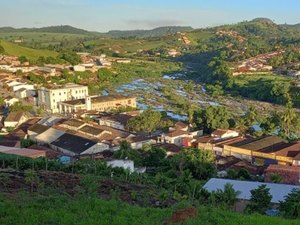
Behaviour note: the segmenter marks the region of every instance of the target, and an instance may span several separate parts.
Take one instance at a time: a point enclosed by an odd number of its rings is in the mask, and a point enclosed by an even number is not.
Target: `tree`
[[[265,185],[260,185],[257,189],[251,190],[251,198],[249,203],[246,207],[246,212],[250,213],[254,213],[256,212],[261,214],[265,214],[266,210],[270,207],[272,197],[269,191],[271,190]]]
[[[284,111],[285,112],[278,113],[278,119],[279,123],[280,131],[285,137],[290,138],[295,133],[299,131],[300,119],[299,117],[293,108],[291,102],[289,102],[286,107]]]
[[[229,122],[231,118],[231,115],[224,106],[210,106],[205,110],[201,110],[198,112],[196,112],[195,117],[196,123],[199,127],[203,128],[205,132],[209,133],[216,129],[220,128],[222,129],[226,129],[230,127],[230,123]]]
[[[244,117],[245,124],[248,128],[252,126],[253,125],[258,122],[258,118],[257,109],[252,105],[251,104],[247,112]]]
[[[18,59],[22,64],[29,61],[28,60],[25,56],[24,56],[20,56]]]
[[[145,166],[156,167],[160,166],[165,159],[167,154],[166,155],[166,150],[162,148],[152,147],[147,153],[147,155],[144,160],[144,164]]]
[[[287,218],[294,219],[300,219],[300,191],[299,189],[295,189],[286,196],[285,195],[285,200],[281,202],[280,203],[279,209],[282,215]]]
[[[270,176],[270,180],[271,178],[272,183],[281,183],[282,182],[282,178],[279,174],[275,173],[271,173]]]
[[[69,51],[65,51],[63,52],[60,54],[59,54],[58,58],[70,63],[70,64],[75,65],[79,64],[81,61],[80,57],[74,52]]]
[[[190,149],[186,149],[182,150],[179,154],[175,155],[170,161],[170,166],[181,174],[183,174],[185,170],[190,170],[194,178],[201,179],[205,180],[210,178],[216,173],[216,169],[214,163],[214,159],[215,159],[213,154],[212,151],[205,150],[201,149],[192,148]]]
[[[152,110],[150,108],[146,110],[141,114],[140,115],[130,119],[127,124],[127,128],[130,130],[137,131],[135,132],[140,132],[142,131],[150,133],[161,127],[162,123],[162,116],[160,112]]]
[[[218,84],[214,85],[207,85],[207,90],[209,94],[211,94],[212,97],[217,97],[223,95],[224,93],[222,86]]]
[[[223,201],[227,207],[232,208],[238,200],[237,197],[240,193],[239,191],[235,191],[232,184],[228,183],[224,185],[223,197]]]

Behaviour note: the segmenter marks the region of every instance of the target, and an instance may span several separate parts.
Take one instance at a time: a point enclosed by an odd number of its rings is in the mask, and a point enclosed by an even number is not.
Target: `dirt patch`
[[[182,209],[174,212],[171,217],[167,220],[166,224],[176,224],[183,223],[188,220],[197,218],[198,214],[197,209],[195,208],[185,208],[187,209]]]

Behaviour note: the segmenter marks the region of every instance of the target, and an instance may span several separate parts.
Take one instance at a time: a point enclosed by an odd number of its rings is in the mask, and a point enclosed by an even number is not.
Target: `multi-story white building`
[[[88,88],[89,87],[80,85],[74,84],[67,84],[63,86],[57,86],[53,88],[47,88],[43,87],[39,89],[38,90],[38,105],[42,108],[51,112],[52,113],[59,113],[60,111],[58,102],[59,103],[60,102],[79,99],[84,99],[87,95],[88,97]]]

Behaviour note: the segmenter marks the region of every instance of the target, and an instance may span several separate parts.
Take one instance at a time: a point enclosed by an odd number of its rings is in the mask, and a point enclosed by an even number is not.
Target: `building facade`
[[[61,102],[79,99],[84,99],[87,95],[88,97],[88,88],[89,87],[80,85],[72,84],[66,84],[65,86],[57,87],[50,89],[42,87],[43,88],[38,89],[38,105],[45,110],[47,110],[51,112],[52,113],[58,113],[61,111],[59,107],[59,103]]]
[[[85,98],[79,99],[75,99],[67,101],[59,102],[58,107],[59,112],[63,114],[67,114],[76,113],[82,110],[102,112],[106,112],[121,107],[129,107],[136,108],[136,99],[135,97],[131,97],[116,95],[113,95],[109,96],[86,96]]]

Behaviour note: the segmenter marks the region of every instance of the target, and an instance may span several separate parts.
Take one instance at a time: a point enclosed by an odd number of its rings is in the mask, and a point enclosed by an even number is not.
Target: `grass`
[[[50,57],[55,57],[59,54],[57,53],[52,51],[46,50],[41,50],[33,49],[17,45],[17,44],[12,43],[2,40],[0,42],[1,47],[2,45],[5,50],[5,53],[9,55],[18,56],[24,56],[30,60],[35,60],[42,56],[47,57],[52,56]]]
[[[66,225],[72,224],[81,225],[123,225],[127,224],[134,225],[163,224],[171,215],[175,208],[182,208],[179,206],[172,208],[161,209],[157,208],[143,208],[136,206],[132,206],[125,203],[114,200],[106,201],[98,199],[81,196],[73,198],[63,195],[53,195],[48,197],[35,195],[24,194],[11,198],[0,196],[0,224],[11,225],[55,225],[53,224]],[[282,218],[261,216],[262,215],[243,215],[219,209],[214,209],[201,206],[198,209],[198,218],[187,221],[182,224],[191,225],[260,225],[270,225],[298,225],[300,221],[286,220]]]
[[[236,83],[240,85],[244,85],[248,83],[249,82],[253,81],[257,81],[260,79],[262,79],[266,81],[271,81],[286,82],[290,82],[294,79],[293,78],[276,74],[272,73],[259,73],[261,74],[245,75],[240,75],[233,78],[235,82]]]

